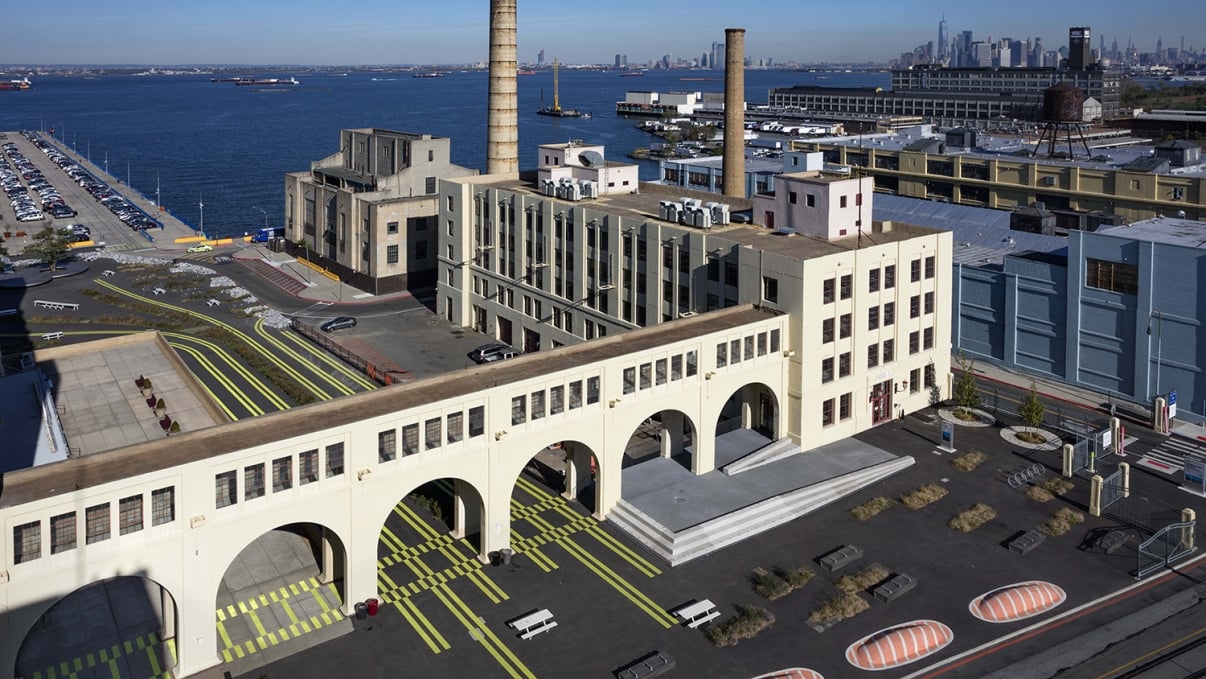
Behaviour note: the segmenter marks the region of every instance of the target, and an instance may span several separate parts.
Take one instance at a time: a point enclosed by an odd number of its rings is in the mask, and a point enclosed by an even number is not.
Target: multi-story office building
[[[531,175],[515,179],[492,176],[454,178],[441,182],[438,308],[448,319],[532,352],[578,342],[743,303],[754,303],[788,313],[792,321],[783,349],[790,354],[791,399],[784,409],[787,434],[815,445],[838,439],[929,404],[932,390],[945,394],[951,347],[946,316],[951,240],[947,233],[909,225],[871,220],[872,179],[813,171],[778,176],[774,193],[712,206],[713,194],[682,200],[680,190],[658,196],[655,185],[642,185],[642,193],[602,196],[594,200],[572,200],[546,195]],[[729,207],[750,209],[754,224],[726,224],[723,216]],[[729,362],[744,352],[740,344],[727,348]]]
[[[341,131],[339,151],[312,164],[310,171],[286,174],[285,182],[286,206],[286,239],[294,252],[339,276],[342,281],[376,294],[400,291],[410,286],[430,285],[434,278],[437,242],[434,223],[437,212],[436,195],[438,178],[476,174],[477,171],[450,163],[450,139],[378,129],[350,129]]]

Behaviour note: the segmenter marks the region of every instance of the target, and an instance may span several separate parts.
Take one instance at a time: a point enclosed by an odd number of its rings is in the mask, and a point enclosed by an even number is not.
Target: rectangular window
[[[244,468],[244,501],[255,499],[261,497],[265,494],[265,471],[263,463],[252,465]]]
[[[882,362],[886,364],[894,361],[894,339],[888,339],[883,340],[882,355]]]
[[[64,514],[51,517],[50,522],[51,546],[51,554],[56,554],[75,549],[77,545],[76,512],[69,512]]]
[[[894,325],[894,302],[888,302],[884,304],[883,311],[883,325],[886,327]]]
[[[215,503],[217,508],[222,508],[236,504],[237,500],[237,472],[233,470],[215,475]]]
[[[848,205],[848,196],[844,195],[839,197],[839,208],[846,208]]]
[[[586,391],[587,389],[587,404],[597,404],[600,399],[600,378],[596,376],[587,378]]]
[[[110,503],[106,503],[86,508],[86,544],[91,544],[109,539],[111,535],[110,524]]]
[[[685,373],[687,377],[692,377],[696,375],[698,370],[698,362],[696,350],[688,350],[685,355],[686,371]]]
[[[395,221],[387,222],[387,233],[392,235],[393,234],[397,234],[399,230],[399,222]]]
[[[654,370],[655,385],[664,385],[668,380],[668,360],[664,358],[655,360]]]
[[[928,389],[932,389],[936,384],[935,366],[932,364],[927,364],[924,368],[925,373],[924,380],[924,386]]]
[[[1133,295],[1138,293],[1138,269],[1136,265],[1089,258],[1086,261],[1086,276],[1085,283],[1086,287]]]
[[[143,498],[140,494],[124,498],[119,500],[119,534],[124,535],[143,530]]]
[[[398,245],[387,245],[387,264],[397,264],[399,260],[399,249]]]
[[[794,191],[788,191],[789,204],[793,204],[793,205],[797,203],[797,193]]]
[[[41,555],[41,538],[40,521],[23,524],[14,527],[13,538],[13,555],[14,563],[18,564],[38,559]]]
[[[175,490],[174,486],[170,486],[152,491],[152,525],[156,526],[170,523],[175,521]]]
[[[512,412],[511,417],[512,425],[517,425],[526,422],[526,396],[522,396],[512,397]]]
[[[815,207],[815,194],[805,194],[806,202],[806,206],[812,208],[810,207]]]
[[[757,334],[757,354],[759,357],[767,355],[767,332],[762,332]]]
[[[928,292],[924,293],[924,306],[923,310],[925,314],[932,314],[934,311],[934,294],[933,290]]]
[[[765,302],[778,303],[778,282],[776,278],[763,276],[763,298]]]
[[[424,446],[426,450],[436,449],[442,445],[442,417],[428,418],[424,423]]]
[[[911,331],[909,338],[909,351],[910,355],[918,353],[920,344],[919,339],[919,332],[915,331]]]
[[[644,363],[639,366],[639,389],[644,390],[651,388],[652,374],[652,365],[649,363]]]
[[[848,377],[851,373],[851,352],[845,352],[839,355],[839,377]]]
[[[531,420],[535,421],[544,417],[545,413],[545,393],[542,389],[541,391],[532,392],[530,396],[530,406]]]
[[[880,308],[873,306],[868,309],[868,330],[875,330],[879,328],[880,314],[879,316]]]
[[[559,386],[550,387],[549,394],[549,415],[555,415],[564,412],[564,386]]]
[[[822,343],[828,343],[833,342],[835,338],[835,322],[833,318],[827,318],[822,320]]]
[[[780,329],[772,329],[770,332],[770,353],[778,353],[780,349]]]
[[[456,412],[448,415],[446,419],[447,431],[447,443],[454,443],[462,441],[464,437],[464,416],[463,412]]]
[[[419,425],[416,423],[407,425],[402,428],[402,451],[404,456],[416,454],[420,451],[419,434]]]
[[[872,368],[878,366],[879,362],[879,344],[873,344],[868,346],[867,357],[867,364],[868,368]]]
[[[429,195],[436,193],[436,177],[432,176],[425,178],[425,193]]]
[[[752,360],[754,357],[754,337],[751,335],[743,338],[744,360]]]
[[[852,314],[847,313],[840,316],[839,329],[839,338],[844,339],[850,337],[852,329]]]
[[[623,394],[633,394],[636,390],[636,371],[635,367],[627,367],[622,371],[623,390]]]
[[[277,458],[272,461],[273,485],[273,492],[279,492],[291,489],[293,484],[292,473],[292,456]]]
[[[326,478],[329,478],[344,474],[344,445],[341,441],[340,443],[331,444],[326,447]]]
[[[470,438],[482,436],[484,432],[484,406],[477,406],[469,409],[468,426],[469,430],[468,434]]]
[[[936,260],[935,256],[927,256],[924,261],[924,277],[927,279],[931,279],[935,277],[935,264]]]
[[[839,419],[844,420],[851,418],[851,393],[844,393],[839,398]]]
[[[910,278],[911,282],[919,282],[921,279],[921,259],[915,259],[911,261],[910,270]]]
[[[826,383],[831,382],[834,378],[834,360],[831,356],[826,358],[822,359],[821,366],[821,379],[822,383]]]
[[[671,356],[670,363],[670,377],[671,381],[676,381],[682,379],[682,371],[683,367],[682,362],[682,354]]]
[[[314,449],[299,453],[299,485],[304,485],[318,481],[318,450]]]
[[[884,268],[884,284],[883,286],[885,290],[895,288],[895,264],[892,265],[886,265]]]
[[[840,299],[844,300],[852,298],[852,274],[847,274],[840,277]]]
[[[876,268],[869,270],[868,276],[868,286],[869,292],[878,292],[880,288],[880,270]]]
[[[921,390],[920,377],[921,373],[920,369],[914,369],[910,371],[909,388],[910,393],[917,393]]]
[[[934,344],[934,333],[932,327],[928,327],[923,329],[923,349],[929,350],[933,348]]]
[[[741,347],[741,340],[735,339],[730,342],[730,361],[735,364],[742,360]]]
[[[910,318],[919,318],[921,311],[921,300],[920,295],[913,295],[910,299]]]
[[[835,301],[835,287],[836,283],[835,279],[831,278],[823,281],[823,304],[828,304]]]
[[[822,422],[823,426],[829,426],[834,424],[834,399],[828,399],[822,402]]]
[[[379,462],[387,462],[396,459],[397,450],[396,446],[397,442],[397,436],[396,429],[390,429],[378,433],[378,450]]]

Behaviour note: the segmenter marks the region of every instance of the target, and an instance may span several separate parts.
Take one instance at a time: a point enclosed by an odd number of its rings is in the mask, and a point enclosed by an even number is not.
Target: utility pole
[[[157,169],[156,180],[156,201],[155,199],[156,206],[161,207],[160,196],[160,175]]]
[[[203,237],[204,235],[204,210],[203,196],[199,191],[199,199],[200,221],[200,230]]]

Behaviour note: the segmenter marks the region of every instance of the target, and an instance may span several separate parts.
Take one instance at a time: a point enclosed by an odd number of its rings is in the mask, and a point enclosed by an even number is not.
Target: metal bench
[[[557,622],[553,620],[553,614],[547,609],[541,609],[506,623],[510,627],[519,632],[519,638],[527,640],[556,626]]]
[[[78,310],[79,304],[75,303],[67,303],[42,300],[35,300],[34,305],[39,308],[43,308],[59,310]]]
[[[862,557],[864,551],[853,545],[846,545],[831,552],[820,559],[820,564],[830,571],[835,571]]]
[[[676,668],[676,661],[670,656],[657,650],[615,672],[616,679],[650,679],[667,673]]]
[[[55,332],[44,333],[41,338],[45,341],[55,341],[60,340],[64,337],[64,332],[60,331]]]
[[[677,609],[674,613],[677,617],[681,619],[686,626],[692,629],[696,629],[706,623],[720,616],[720,613],[714,603],[707,599],[697,602]]]
[[[873,596],[886,603],[895,600],[915,587],[917,583],[916,579],[905,574],[897,574],[889,580],[873,589]]]
[[[1009,542],[1008,546],[1010,550],[1021,555],[1026,554],[1044,541],[1046,536],[1044,534],[1034,530],[1029,530]]]
[[[218,306],[220,305],[220,301],[216,299],[211,298],[206,301],[207,306],[212,307]]]

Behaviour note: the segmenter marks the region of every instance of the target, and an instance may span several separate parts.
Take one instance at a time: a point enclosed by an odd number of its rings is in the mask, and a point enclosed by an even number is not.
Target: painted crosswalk
[[[1206,458],[1206,450],[1193,443],[1174,436],[1166,439],[1159,445],[1143,454],[1137,464],[1156,471],[1171,475],[1183,471],[1186,454]]]

